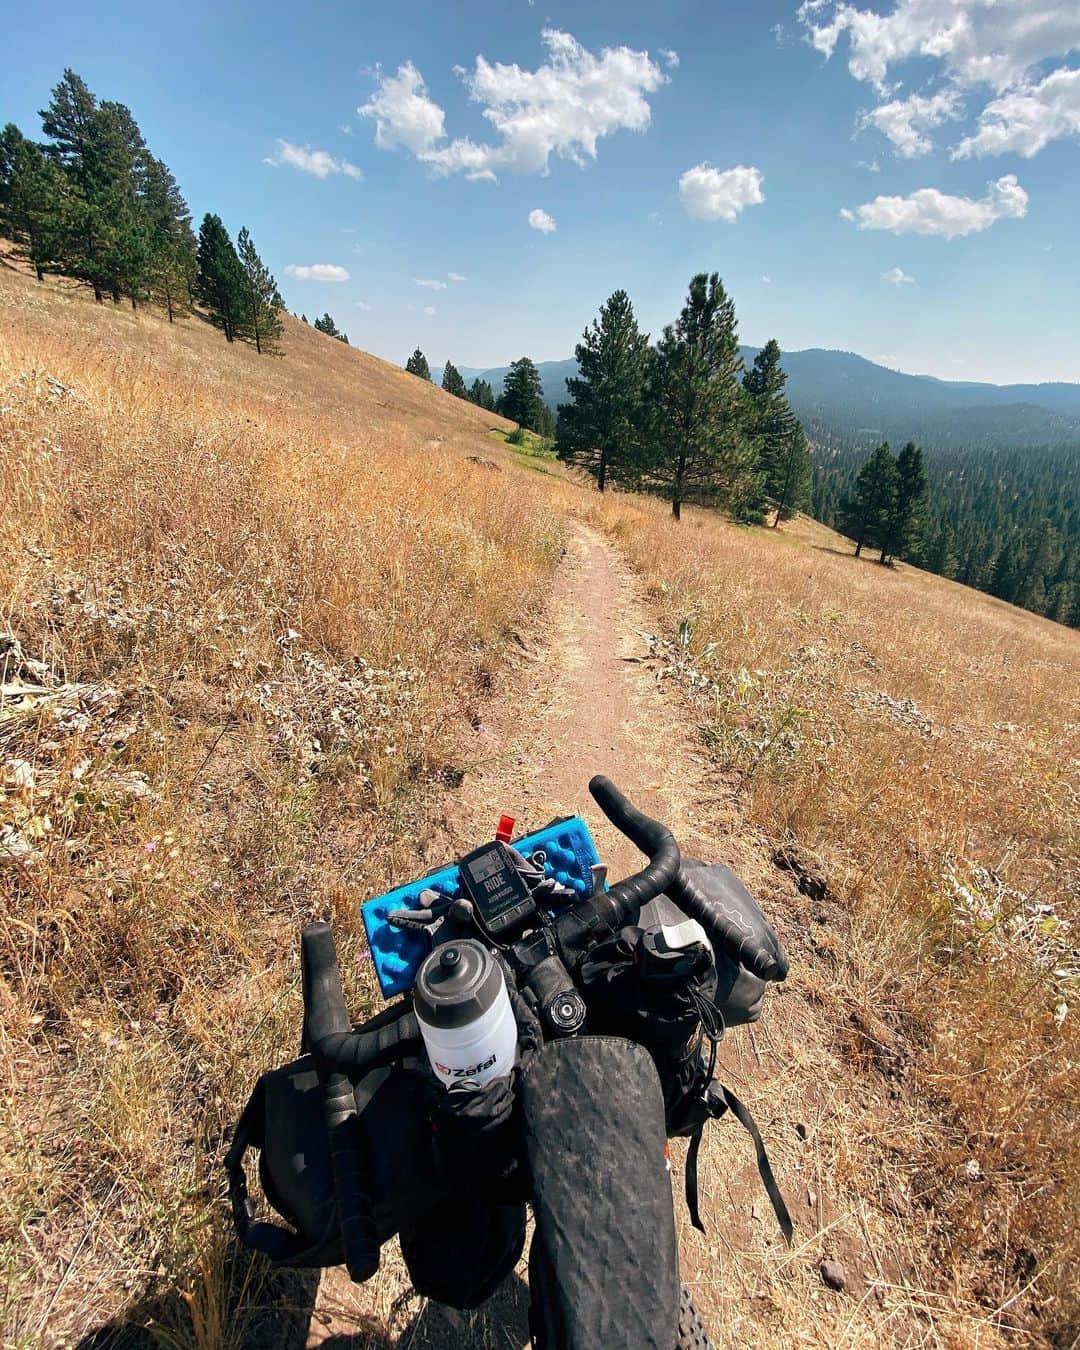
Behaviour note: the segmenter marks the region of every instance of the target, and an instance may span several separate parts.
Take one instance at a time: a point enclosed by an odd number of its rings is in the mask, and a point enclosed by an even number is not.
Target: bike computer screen
[[[475,850],[458,863],[465,892],[476,908],[484,924],[491,933],[497,935],[523,923],[536,911],[528,888],[516,869],[513,857],[503,843],[493,842]]]

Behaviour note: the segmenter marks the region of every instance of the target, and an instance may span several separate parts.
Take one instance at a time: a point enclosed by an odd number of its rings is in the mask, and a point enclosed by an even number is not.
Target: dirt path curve
[[[581,813],[589,822],[601,854],[616,879],[642,865],[638,851],[606,823],[586,791],[590,775],[603,771],[648,812],[672,825],[685,853],[732,864],[770,906],[781,902],[783,888],[763,862],[761,846],[741,827],[735,795],[710,769],[679,700],[659,686],[647,656],[648,609],[639,585],[601,534],[575,522],[546,609],[498,678],[466,752],[467,775],[426,844],[434,862],[490,837],[501,811],[515,816],[519,829],[538,827],[557,814]],[[707,1135],[700,1162],[702,1209],[710,1235],[695,1234],[684,1219],[680,1144],[675,1147],[673,1182],[679,1219],[681,1269],[718,1344],[780,1345],[793,1343],[768,1289],[783,1253],[754,1168],[749,1140],[735,1124],[724,1122]],[[447,1350],[451,1347],[527,1347],[525,1267],[480,1311],[464,1316],[412,1296],[399,1256],[388,1245],[380,1275],[358,1290],[337,1270],[323,1279],[307,1345],[325,1350]],[[806,1196],[806,1175],[789,1147],[776,1148],[779,1133],[789,1145],[800,1086],[777,1070],[800,1059],[789,1045],[809,1041],[802,1029],[806,1008],[785,989],[774,997],[770,1021],[783,1023],[778,1045],[763,1022],[766,1053],[746,1030],[735,1031],[721,1049],[720,1077],[753,1105],[785,1188]],[[796,1343],[836,1344],[824,1333]],[[847,1344],[859,1344],[858,1328],[850,1323]],[[802,1071],[813,1073],[816,1066],[803,1054]]]

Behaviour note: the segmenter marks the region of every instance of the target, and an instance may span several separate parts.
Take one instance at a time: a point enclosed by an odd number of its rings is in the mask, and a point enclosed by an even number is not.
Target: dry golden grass
[[[833,892],[823,923],[807,900],[799,1004],[821,1015],[804,1039],[825,1076],[830,1038],[879,1108],[845,1124],[833,1081],[789,1104],[812,1127],[828,1118],[831,1158],[844,1194],[871,1202],[877,1225],[899,1195],[897,1284],[883,1286],[898,1344],[965,1344],[972,1327],[1065,1345],[1077,1321],[1076,1013],[1074,944],[1062,922],[1077,921],[1078,635],[934,577],[853,560],[831,532],[803,520],[779,532],[742,530],[692,510],[677,528],[662,504],[582,490],[553,465],[528,460],[531,473],[494,472],[467,457],[512,461],[488,433],[497,420],[289,320],[283,361],[227,345],[204,324],[96,306],[59,283],[40,287],[0,267],[0,634],[1,682],[0,749],[0,862],[0,1322],[7,1346],[72,1345],[115,1313],[170,1347],[281,1344],[291,1295],[237,1256],[222,1226],[219,1146],[256,1074],[296,1043],[296,930],[312,914],[331,915],[356,969],[356,903],[425,853],[424,788],[457,775],[460,729],[472,718],[508,627],[536,604],[572,513],[602,527],[643,576],[660,617],[659,670],[685,692],[738,818],[726,825],[744,861],[792,842],[820,860]],[[761,1343],[782,1344],[799,1321],[780,1317],[787,1257],[777,1266],[777,1302],[753,1326]],[[312,1294],[300,1277],[292,1303],[300,1320]],[[856,1321],[838,1306],[838,1344]]]
[[[424,786],[456,772],[456,740],[508,630],[558,557],[561,535],[533,482],[468,462],[469,452],[491,456],[491,417],[289,320],[280,361],[226,343],[199,319],[169,327],[157,316],[97,307],[78,294],[0,271],[0,634],[0,759],[4,765],[0,821],[0,1319],[5,1345],[69,1344],[141,1297],[166,1340],[215,1348],[238,1340],[244,1308],[260,1300],[222,1241],[218,1146],[257,1073],[296,1042],[295,946],[304,917],[332,914],[347,945],[356,940],[357,904],[403,865]],[[152,1303],[155,1289],[186,1291],[186,1299]]]
[[[903,1089],[888,1147],[902,1167],[927,1235],[922,1287],[968,1299],[992,1312],[991,1324],[1018,1326],[1063,1345],[1080,1329],[1076,1268],[1080,1250],[1080,1162],[1076,1141],[1078,968],[1074,933],[1080,917],[1080,640],[1076,633],[913,568],[886,569],[852,557],[844,541],[814,522],[798,521],[778,533],[738,528],[698,511],[676,526],[661,502],[567,490],[567,505],[607,531],[643,576],[664,620],[660,671],[683,685],[718,766],[737,783],[747,822],[775,848],[796,843],[823,862],[831,890],[846,912],[846,929],[819,930],[838,975],[826,1011],[854,1066],[884,1073]],[[814,906],[807,900],[801,926],[811,930]],[[862,1176],[863,1193],[872,1193],[875,1178]]]

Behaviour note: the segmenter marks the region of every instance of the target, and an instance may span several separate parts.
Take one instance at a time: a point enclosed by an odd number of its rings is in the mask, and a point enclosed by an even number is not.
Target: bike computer
[[[484,925],[494,937],[523,925],[535,912],[535,906],[528,888],[518,872],[512,855],[504,843],[496,841],[478,848],[459,861],[458,866],[465,893],[473,903]]]

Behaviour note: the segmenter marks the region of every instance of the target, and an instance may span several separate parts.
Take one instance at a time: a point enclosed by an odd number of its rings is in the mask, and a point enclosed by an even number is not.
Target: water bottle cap
[[[413,990],[414,1012],[419,1019],[432,1027],[455,1028],[467,1025],[481,1017],[490,1009],[506,985],[500,966],[482,944],[472,939],[463,939],[433,950],[421,965]]]

